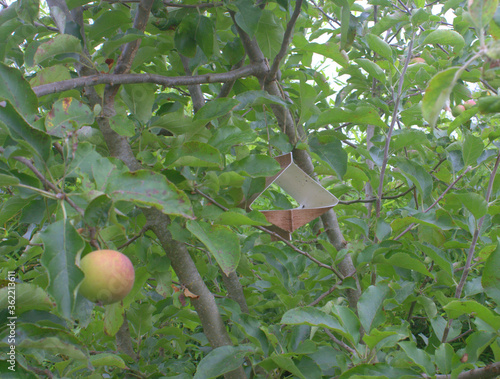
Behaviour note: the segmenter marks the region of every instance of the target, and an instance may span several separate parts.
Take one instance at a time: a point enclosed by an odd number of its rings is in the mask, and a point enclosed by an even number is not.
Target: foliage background
[[[500,369],[500,249],[498,243],[499,146],[498,112],[500,12],[495,0],[401,1],[232,1],[197,3],[160,1],[18,0],[0,10],[0,183],[1,269],[0,312],[2,319],[16,315],[15,372],[9,371],[10,329],[2,323],[0,366],[2,377],[58,377],[291,378],[330,378],[495,377]],[[292,242],[278,238],[258,211],[245,210],[247,199],[264,188],[264,179],[280,169],[272,157],[293,151],[295,162],[341,200],[333,210],[293,233]],[[98,248],[118,249],[131,258],[137,272],[134,288],[122,303],[106,306],[94,305],[77,294],[83,275],[78,266],[80,256]],[[260,199],[259,208],[289,209],[292,201],[281,189],[273,187]],[[15,309],[8,295],[8,272],[14,272],[16,280]],[[456,105],[467,105],[457,113]]]

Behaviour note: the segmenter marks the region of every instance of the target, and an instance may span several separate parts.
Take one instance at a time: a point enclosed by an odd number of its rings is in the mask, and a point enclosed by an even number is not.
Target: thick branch
[[[281,128],[287,135],[291,144],[295,146],[300,141],[305,141],[307,138],[302,127],[297,127],[293,116],[290,111],[280,105],[272,104],[271,108]],[[338,250],[344,249],[347,245],[340,228],[335,212],[332,209],[322,215],[321,219],[328,237],[333,246]],[[246,52],[251,62],[264,62],[264,56],[254,37],[252,40],[235,22],[235,26],[239,35]],[[305,172],[315,179],[314,167],[310,155],[306,150],[294,149],[293,154],[295,163]],[[287,96],[280,89],[276,81],[265,82],[265,75],[258,76],[264,88],[269,94],[286,98]],[[355,270],[350,253],[346,254],[343,260],[339,265],[340,272],[342,277],[350,276]],[[352,308],[356,309],[358,300],[361,293],[357,277],[356,276],[357,290],[348,289],[346,292],[349,303]]]
[[[497,378],[500,374],[500,362],[496,362],[486,366],[468,371],[463,372],[458,375],[456,379],[490,379]],[[449,379],[451,375],[437,375],[432,377],[436,379]],[[423,378],[431,378],[431,377],[423,374]]]
[[[65,91],[77,88],[95,86],[101,84],[118,85],[125,84],[152,83],[168,87],[184,86],[209,83],[221,83],[233,81],[239,78],[258,74],[262,72],[262,65],[251,64],[241,68],[223,73],[219,73],[190,76],[171,77],[155,74],[104,74],[81,77],[38,86],[32,89],[38,97],[42,96]]]

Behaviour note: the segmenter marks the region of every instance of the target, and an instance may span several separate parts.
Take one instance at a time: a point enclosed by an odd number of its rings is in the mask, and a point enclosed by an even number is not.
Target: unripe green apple
[[[476,102],[472,99],[468,100],[464,103],[464,105],[465,109],[469,109],[476,105]]]
[[[426,63],[425,59],[424,59],[420,57],[414,57],[416,58],[412,58],[410,62],[411,64],[416,63]]]
[[[79,289],[81,295],[94,302],[98,302],[102,304],[109,304],[117,302],[123,299],[130,291],[134,283],[135,275],[134,269],[132,264],[128,257],[118,251],[110,250],[97,250],[86,255],[81,259],[80,268],[84,273],[85,277]]]
[[[452,108],[452,115],[455,117],[459,116],[461,114],[465,111],[465,106],[461,104],[458,105]]]

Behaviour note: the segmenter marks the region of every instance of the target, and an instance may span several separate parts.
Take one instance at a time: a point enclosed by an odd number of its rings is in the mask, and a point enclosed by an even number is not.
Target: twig
[[[275,57],[273,63],[267,76],[267,80],[271,81],[274,80],[279,69],[280,62],[282,61],[290,44],[295,24],[300,14],[302,4],[302,0],[296,0],[295,8],[293,13],[288,23],[286,28],[281,46],[279,51]]]
[[[332,266],[330,266],[318,260],[308,253],[298,248],[278,234],[264,227],[260,226],[253,226],[257,229],[269,234],[278,240],[284,243],[291,248],[296,252],[306,257],[315,263],[319,266],[329,270],[333,272],[336,276],[342,280],[346,278],[341,273]],[[208,195],[196,188],[195,192],[202,196],[221,209],[225,211],[229,210],[228,208],[220,204]]]
[[[471,266],[472,260],[474,256],[474,252],[480,230],[484,222],[485,216],[484,216],[479,219],[474,235],[473,240],[468,253],[466,264],[464,268],[461,279],[457,287],[455,295],[456,298],[460,298],[467,277]],[[485,198],[487,204],[489,203],[491,195],[493,184],[500,162],[500,151],[491,174]]]
[[[20,162],[33,172],[38,179],[44,184],[44,186],[50,189],[56,193],[62,199],[66,200],[71,207],[75,209],[78,213],[82,215],[84,214],[84,210],[75,203],[70,199],[69,199],[67,195],[55,185],[46,178],[33,164],[30,160],[24,157],[18,156],[11,157],[11,158]],[[2,147],[0,147],[0,153],[4,154],[5,149]]]
[[[462,338],[475,330],[471,329],[470,329],[466,331],[467,332],[462,333],[458,336],[447,341],[445,342],[450,343],[451,343]]]
[[[336,338],[328,329],[324,328],[323,327],[324,332],[329,336],[332,341],[352,354],[354,355],[357,354],[356,350],[346,344],[342,341]]]
[[[372,199],[360,199],[348,201],[345,201],[339,200],[339,204],[347,205],[357,203],[369,203],[374,202],[378,199],[374,198],[370,198]],[[416,188],[414,185],[407,190],[397,195],[387,196],[382,196],[382,199],[396,199],[404,196]]]
[[[479,219],[479,220],[475,229],[470,247],[467,256],[467,258],[461,278],[457,286],[455,294],[455,298],[460,299],[467,278],[471,268],[471,264],[474,256],[476,244],[479,237],[479,233],[483,224],[486,214]],[[498,170],[500,162],[500,152],[499,152],[493,169],[490,177],[486,194],[485,199],[488,204],[491,196],[494,179]],[[452,321],[452,319],[449,319],[444,330],[442,340],[443,343],[447,341],[447,337],[449,332]]]
[[[309,304],[307,305],[310,306],[316,306],[322,300],[336,290],[338,286],[342,284],[343,282],[343,280],[341,280],[336,283],[327,291],[323,293],[317,298]]]
[[[223,73],[218,73],[190,76],[185,76],[171,77],[155,74],[115,74],[117,73],[93,75],[75,78],[42,85],[34,87],[33,90],[38,97],[50,94],[57,93],[77,88],[102,84],[116,85],[125,84],[152,83],[168,87],[183,86],[199,84],[229,82],[244,77],[259,74],[262,70],[262,66],[258,64],[250,64],[244,67]]]
[[[424,209],[423,213],[426,213],[439,203],[449,190],[453,188],[456,183],[467,173],[473,168],[470,165],[453,183],[449,185],[446,189],[438,198],[434,203],[425,210]],[[400,238],[409,231],[415,226],[415,223],[412,223],[401,233],[396,237],[395,236],[394,240],[398,240]]]
[[[208,8],[219,7],[224,6],[224,2],[207,3],[191,4],[186,4],[176,3],[169,1],[163,1],[163,4],[170,7],[189,8],[195,8],[199,9],[204,8]]]
[[[332,29],[336,29],[335,28],[331,23],[332,22],[336,23],[339,26],[341,26],[340,22],[329,15],[313,0],[311,0],[311,1],[315,8],[319,10],[327,19],[330,25],[331,27],[332,25]]]
[[[384,182],[384,178],[388,160],[389,150],[390,143],[393,130],[398,117],[399,109],[399,105],[402,95],[402,91],[405,74],[410,61],[412,56],[413,43],[413,39],[411,39],[408,48],[405,64],[402,70],[399,78],[398,91],[394,106],[394,110],[392,115],[392,119],[386,139],[384,151],[384,155],[383,162],[381,170],[380,179],[377,196],[376,209],[376,214],[377,220],[380,216],[381,205],[382,197],[382,191]]]
[[[121,250],[132,243],[139,238],[147,231],[151,228],[147,225],[143,227],[139,233],[120,246],[116,249],[119,250]]]

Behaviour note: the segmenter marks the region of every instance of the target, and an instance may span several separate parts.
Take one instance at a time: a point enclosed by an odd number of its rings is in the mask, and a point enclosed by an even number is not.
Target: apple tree
[[[0,1],[0,317],[0,377],[5,378],[72,377],[183,378],[494,378],[500,373],[500,219],[498,166],[500,162],[500,13],[497,0],[377,0],[362,2],[347,0],[101,0]],[[340,200],[336,206],[285,238],[260,211],[291,209],[300,205],[278,185],[266,186],[266,179],[281,171],[275,157],[292,152],[295,164]],[[136,270],[133,288],[123,300],[111,304],[93,303],[78,292],[84,277],[79,261],[90,252],[103,249],[119,251],[128,257]]]

